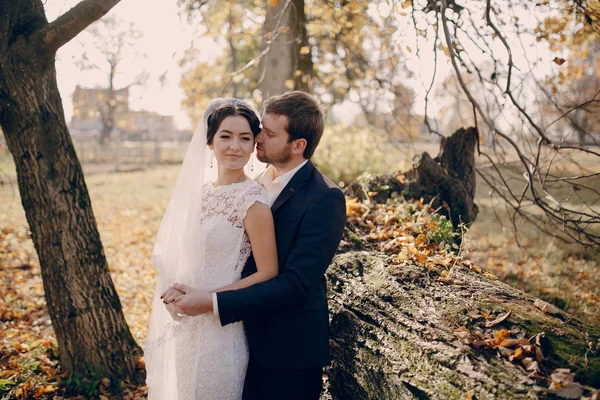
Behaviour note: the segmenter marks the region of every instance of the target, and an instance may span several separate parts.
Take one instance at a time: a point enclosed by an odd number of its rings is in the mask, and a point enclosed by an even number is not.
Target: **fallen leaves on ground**
[[[431,272],[437,273],[439,282],[462,284],[452,276],[452,269],[457,266],[462,266],[484,275],[491,279],[497,279],[494,275],[487,272],[470,261],[462,258],[460,245],[456,244],[458,234],[454,232],[451,222],[444,216],[439,214],[432,207],[421,200],[415,201],[390,201],[385,204],[362,202],[355,198],[346,199],[348,221],[353,228],[353,233],[369,246],[383,252],[397,254],[392,263],[400,266],[410,263],[416,263],[426,268]]]
[[[477,220],[470,229],[467,235],[470,241],[468,257],[475,263],[483,266],[501,280],[547,302],[547,304],[596,326],[600,326],[600,259],[597,253],[582,250],[572,245],[565,245],[556,240],[550,239],[536,231],[525,227],[519,232],[522,248],[515,245],[515,234],[491,217],[483,215],[481,221]],[[539,303],[538,308],[543,307],[542,311],[556,316],[555,309]],[[486,212],[482,208],[479,213]]]
[[[548,391],[561,398],[572,399],[580,399],[584,393],[584,387],[575,381],[575,374],[568,369],[558,368],[550,372],[543,369],[542,364],[546,358],[542,351],[542,345],[541,341],[545,334],[540,332],[527,339],[523,333],[517,330],[513,331],[504,328],[493,331],[488,329],[484,331],[476,331],[463,326],[454,330],[453,336],[464,345],[471,346],[476,349],[483,349],[494,350],[503,358],[527,371],[529,378],[541,381],[549,382]],[[592,399],[599,394],[597,390],[588,397]],[[498,319],[506,320],[510,312]],[[490,328],[485,323],[482,327]],[[588,388],[588,392],[594,389]]]
[[[136,386],[121,381],[121,388],[115,396],[114,384],[101,377],[91,382],[69,382],[74,386],[78,386],[90,394],[69,395],[65,389],[70,377],[61,369],[55,335],[47,312],[39,264],[18,195],[11,191],[0,191],[0,304],[0,398],[21,399],[54,399],[58,400],[91,398],[122,399],[145,399],[148,391],[144,385]],[[170,187],[175,181],[177,168],[171,167],[153,171],[123,174],[95,175],[87,179],[94,210],[110,271],[132,334],[139,344],[144,344],[157,271],[150,261],[155,234],[168,199]]]

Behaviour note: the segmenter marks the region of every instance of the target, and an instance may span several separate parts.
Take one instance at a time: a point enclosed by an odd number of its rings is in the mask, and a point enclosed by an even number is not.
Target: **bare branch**
[[[38,35],[39,35],[45,49],[53,53],[76,36],[94,22],[102,17],[116,5],[121,0],[84,0],[41,30]]]

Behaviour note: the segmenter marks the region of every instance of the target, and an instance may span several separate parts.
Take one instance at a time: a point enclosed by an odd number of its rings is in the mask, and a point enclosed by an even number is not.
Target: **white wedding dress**
[[[158,289],[154,301],[149,331],[149,339],[146,343],[145,354],[149,399],[172,400],[230,400],[241,399],[248,358],[248,350],[242,323],[235,323],[222,327],[217,317],[212,314],[184,318],[181,322],[170,321],[166,334],[156,337],[151,334],[153,327],[152,320],[157,312],[165,312],[154,308],[165,306],[156,296],[161,296]],[[251,252],[251,248],[243,223],[247,211],[256,201],[269,205],[264,189],[251,179],[243,182],[220,186],[209,183],[204,186],[201,218],[197,224],[197,244],[201,260],[177,277],[178,282],[211,291],[228,285],[240,279],[242,270]]]

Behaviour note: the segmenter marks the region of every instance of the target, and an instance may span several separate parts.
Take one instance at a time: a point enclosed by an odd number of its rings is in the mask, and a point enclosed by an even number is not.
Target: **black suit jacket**
[[[251,357],[262,367],[284,370],[322,367],[329,364],[328,331],[328,311],[325,272],[331,261],[342,237],[346,218],[345,198],[340,189],[320,172],[309,161],[294,176],[278,197],[271,208],[273,212],[279,264],[279,275],[267,281],[243,289],[216,293],[220,318],[223,325],[242,320],[244,321]],[[254,259],[250,257],[242,274],[246,276],[256,271]]]

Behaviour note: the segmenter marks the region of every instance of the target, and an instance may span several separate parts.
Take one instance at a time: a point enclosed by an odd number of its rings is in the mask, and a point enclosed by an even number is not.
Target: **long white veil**
[[[168,360],[173,354],[170,341],[186,321],[186,317],[180,322],[173,320],[159,296],[174,282],[181,282],[182,277],[191,276],[196,266],[204,261],[204,246],[198,241],[196,228],[202,216],[203,185],[217,178],[217,170],[216,159],[211,169],[211,153],[207,143],[207,120],[212,111],[224,104],[251,106],[242,100],[219,98],[212,100],[204,112],[188,147],[173,191],[158,231],[151,261],[158,267],[159,276],[152,304],[152,309],[144,351],[147,367],[151,364],[152,368],[147,368],[147,381],[159,382],[168,377],[175,379],[174,372],[158,367],[162,365],[172,365]],[[253,178],[266,168],[266,164],[257,161],[255,151],[245,168],[246,174]]]

